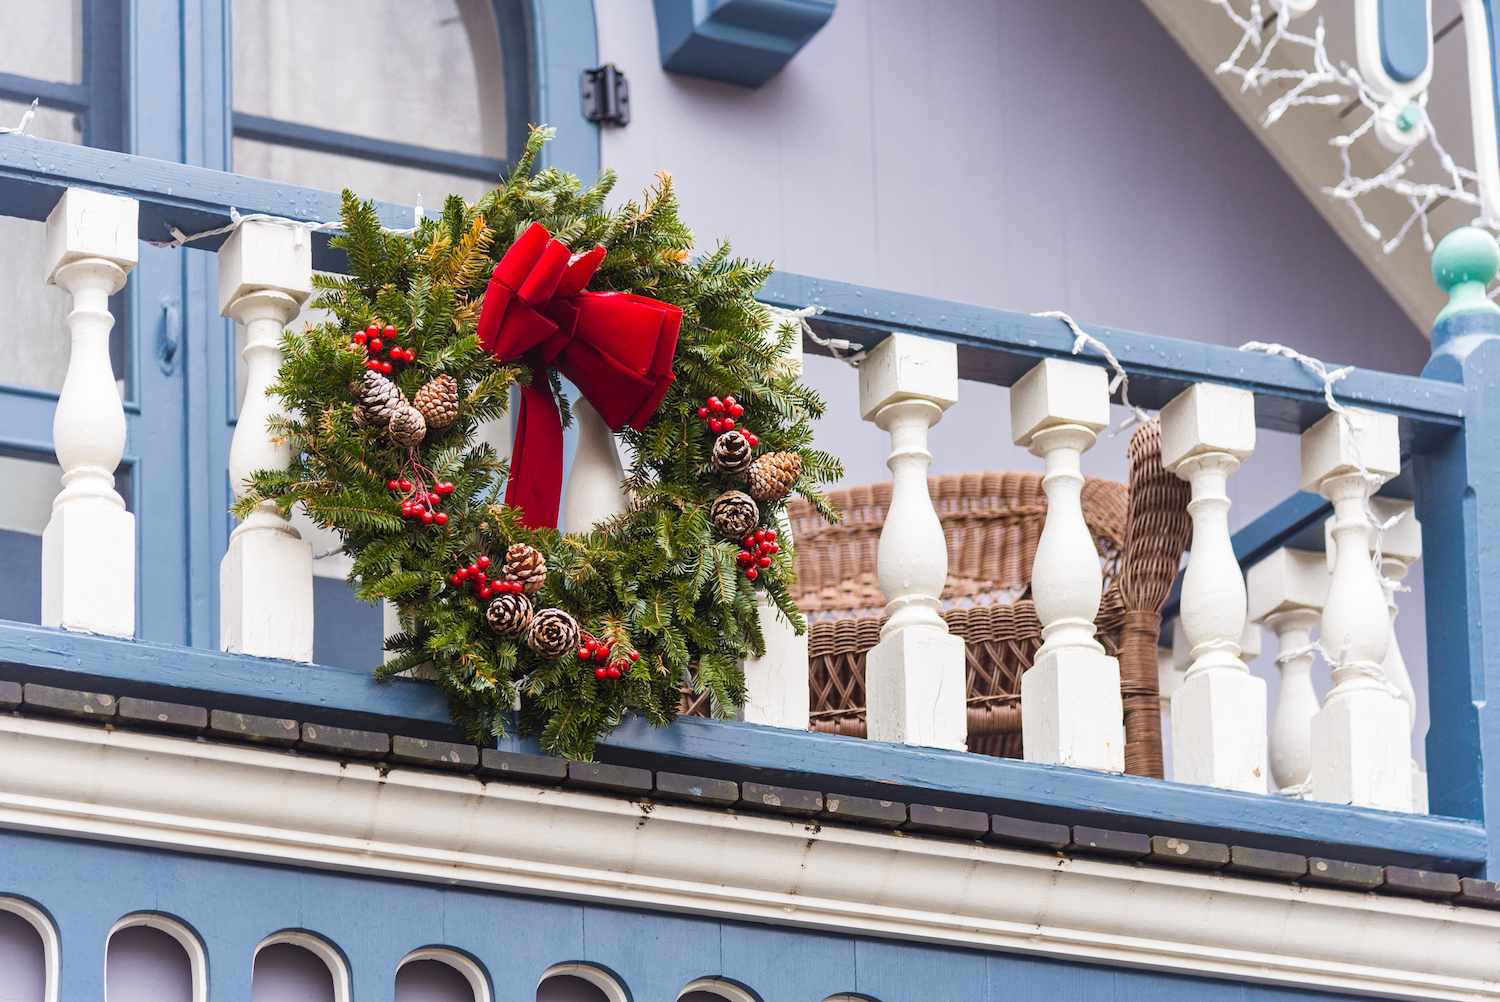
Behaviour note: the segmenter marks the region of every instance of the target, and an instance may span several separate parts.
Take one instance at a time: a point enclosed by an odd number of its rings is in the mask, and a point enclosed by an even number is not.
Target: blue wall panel
[[[256,945],[273,933],[294,928],[320,935],[338,947],[349,965],[355,1002],[388,1001],[398,961],[413,949],[443,944],[480,960],[493,982],[495,1002],[533,1002],[537,979],[552,964],[583,961],[611,971],[629,988],[633,1002],[670,1002],[690,980],[713,975],[746,984],[766,1002],[818,1002],[837,992],[856,992],[882,1002],[968,1002],[1034,999],[1061,1002],[1146,998],[1238,1002],[1340,997],[1016,955],[999,954],[524,897],[13,833],[0,833],[0,894],[17,895],[40,904],[60,929],[63,999],[101,999],[106,932],[121,916],[150,910],[177,918],[196,932],[207,949],[211,1002],[248,1002],[252,958]]]

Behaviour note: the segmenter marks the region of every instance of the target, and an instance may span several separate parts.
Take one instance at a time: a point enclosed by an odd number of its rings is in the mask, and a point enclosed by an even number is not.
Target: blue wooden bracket
[[[669,71],[757,88],[783,69],[832,16],[836,0],[654,0],[662,66]]]

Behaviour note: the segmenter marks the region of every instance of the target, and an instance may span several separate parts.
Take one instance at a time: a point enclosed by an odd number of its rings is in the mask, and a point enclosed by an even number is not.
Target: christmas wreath
[[[666,173],[641,201],[606,210],[612,174],[586,187],[572,174],[535,165],[547,131],[534,130],[512,176],[472,205],[450,196],[441,214],[402,234],[382,229],[372,204],[344,192],[341,233],[333,242],[348,255],[348,274],[315,276],[326,321],[286,333],[275,392],[286,408],[271,430],[292,446],[289,469],[257,471],[235,511],[243,517],[267,499],[288,510],[295,505],[341,537],[360,599],[392,601],[399,610],[401,631],[388,638],[380,677],[414,671],[444,686],[456,721],[477,741],[503,734],[517,704],[519,725],[552,753],[588,759],[596,741],[631,711],[658,725],[675,717],[684,686],[707,694],[715,713],[728,714],[745,699],[742,659],[764,652],[756,602],[765,595],[798,630],[806,628],[789,591],[793,559],[777,518],[794,490],[830,516],[819,486],[842,475],[837,459],[812,447],[812,426],[824,404],[785,360],[800,336],[795,322],[781,325],[753,298],[770,267],[732,257],[725,243],[696,261]],[[585,531],[557,531],[564,425],[571,421],[564,377],[618,435],[631,459],[623,484],[626,510]],[[502,416],[517,385],[521,403],[509,462],[479,438],[480,424]]]

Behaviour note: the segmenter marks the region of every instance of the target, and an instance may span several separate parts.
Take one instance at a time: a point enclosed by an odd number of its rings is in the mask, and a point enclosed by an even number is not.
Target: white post
[[[1320,706],[1310,677],[1315,655],[1311,645],[1312,629],[1318,624],[1327,594],[1329,578],[1323,554],[1283,547],[1249,569],[1247,576],[1250,618],[1271,628],[1278,637],[1277,667],[1282,678],[1269,734],[1269,757],[1273,788],[1284,795],[1306,797],[1312,762],[1311,741],[1312,722]]]
[[[257,470],[285,468],[291,457],[289,445],[273,441],[267,423],[282,408],[268,392],[281,362],[279,342],[284,326],[296,315],[311,291],[311,241],[304,230],[264,221],[243,223],[218,250],[220,312],[246,326],[246,341],[242,356],[247,372],[246,390],[231,444],[229,468],[232,489],[239,498],[250,475]],[[221,646],[226,651],[305,662],[313,660],[312,548],[270,502],[265,502],[235,528],[220,567],[220,604]]]
[[[1412,803],[1409,710],[1386,679],[1382,667],[1390,646],[1391,627],[1385,596],[1369,552],[1372,529],[1367,512],[1368,498],[1379,485],[1400,472],[1397,420],[1394,415],[1361,410],[1327,415],[1302,434],[1302,487],[1318,491],[1333,504],[1334,563],[1321,625],[1321,647],[1332,668],[1334,686],[1312,724],[1312,796],[1317,800],[1409,811]]]
[[[1249,391],[1213,384],[1195,384],[1169,402],[1161,412],[1163,465],[1192,486],[1189,507],[1193,527],[1191,551],[1181,590],[1180,615],[1194,658],[1172,702],[1173,778],[1178,781],[1252,792],[1265,792],[1267,780],[1266,689],[1264,681],[1251,675],[1239,654],[1246,623],[1246,587],[1233,552],[1228,523],[1227,478],[1255,448],[1254,399]]]
[[[621,486],[624,474],[614,435],[591,404],[580,395],[572,403],[573,418],[577,431],[577,438],[562,501],[562,527],[569,532],[588,532],[595,524],[626,511],[628,503]]]
[[[809,658],[807,633],[798,634],[764,593],[757,595],[757,614],[767,650],[763,656],[747,658],[744,663],[747,697],[739,716],[749,722],[807,731],[810,725]],[[800,337],[778,363],[801,376],[803,352]],[[779,540],[784,550],[794,545],[790,521],[783,512],[778,519]],[[770,309],[772,322],[763,333],[774,344],[781,324],[787,321],[782,311]]]
[[[1411,760],[1413,811],[1424,815],[1428,810],[1425,771],[1417,764],[1413,751],[1416,721],[1416,693],[1397,638],[1396,621],[1399,611],[1397,596],[1411,567],[1421,556],[1421,526],[1414,515],[1414,502],[1376,497],[1371,500],[1373,515],[1383,523],[1400,516],[1383,535],[1381,541],[1381,572],[1391,629],[1388,650],[1382,666],[1386,680],[1398,690],[1399,697],[1406,706],[1410,727],[1404,735],[1393,735],[1393,739],[1403,739]]]
[[[1105,370],[1095,365],[1047,358],[1011,386],[1010,401],[1013,440],[1045,461],[1043,485],[1049,503],[1032,570],[1032,592],[1044,639],[1031,667],[1023,674],[1021,689],[1024,757],[1028,760],[1118,772],[1124,772],[1123,717],[1118,660],[1107,655],[1095,637],[1095,622],[1102,596],[1102,573],[1097,549],[1083,516],[1081,456],[1109,421],[1108,382]]]
[[[939,611],[948,568],[945,538],[927,488],[929,430],[958,398],[956,345],[896,332],[871,350],[859,369],[861,414],[890,434],[893,447],[887,462],[893,478],[892,498],[879,541],[877,574],[888,605],[880,641],[866,656],[867,732],[871,739],[960,749],[965,746],[967,725],[964,642],[949,633]]]
[[[114,487],[114,472],[123,455],[126,437],[125,415],[110,358],[109,337],[114,323],[107,297],[121,289],[138,258],[138,204],[132,199],[81,189],[68,189],[48,217],[46,268],[50,282],[68,291],[73,305],[66,319],[71,354],[53,420],[53,445],[62,472],[61,487],[42,537],[42,623],[47,626],[126,637],[135,635],[136,545],[135,519]]]

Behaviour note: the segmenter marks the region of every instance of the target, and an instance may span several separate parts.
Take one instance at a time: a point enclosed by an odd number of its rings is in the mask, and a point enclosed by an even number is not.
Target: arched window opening
[[[398,967],[395,985],[395,1002],[490,1002],[491,997],[488,978],[478,963],[468,956],[444,948],[427,948],[408,955]]]
[[[256,950],[252,971],[252,1002],[350,1002],[349,978],[343,959],[332,945],[311,934],[299,932],[282,932],[268,939]]]
[[[48,968],[45,942],[37,928],[26,918],[7,909],[8,902],[0,901],[0,999],[4,1002],[45,1002],[50,998],[47,992]]]
[[[677,1002],[761,1002],[758,996],[743,986],[723,979],[710,977],[696,980],[685,987],[679,997]]]
[[[107,946],[105,1002],[195,1002],[193,968],[191,958],[180,942],[167,932],[143,923],[119,928],[110,935]]]
[[[570,963],[553,966],[543,975],[536,994],[536,1002],[631,1002],[630,998],[618,981],[601,969],[587,964]]]

